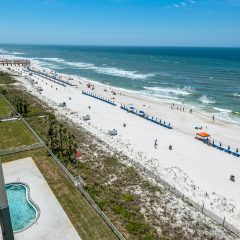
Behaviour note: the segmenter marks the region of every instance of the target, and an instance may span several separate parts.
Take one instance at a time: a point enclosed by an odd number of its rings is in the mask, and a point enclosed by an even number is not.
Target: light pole
[[[3,172],[1,160],[0,158],[0,218],[1,228],[2,232],[3,240],[14,240],[14,236],[12,226],[9,209],[6,192],[6,190]]]

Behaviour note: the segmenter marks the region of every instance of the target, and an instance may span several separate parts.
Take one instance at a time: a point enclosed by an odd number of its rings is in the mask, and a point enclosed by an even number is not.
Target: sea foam
[[[5,50],[3,50],[5,49],[0,49],[0,54],[7,54],[9,52]]]
[[[40,59],[49,61],[58,62],[62,62],[60,63],[65,62],[65,60],[61,58],[37,58],[35,59]]]
[[[169,88],[153,87],[144,87],[144,89],[145,89],[156,94],[157,92],[160,95],[169,95],[182,96],[186,96],[191,94],[193,90],[191,90],[193,89],[189,87],[179,88]]]
[[[232,113],[232,110],[220,108],[215,107],[213,108],[219,112],[226,113]]]
[[[65,62],[65,64],[76,67],[81,69],[85,69],[92,70],[98,73],[112,76],[119,77],[127,78],[132,79],[137,79],[142,80],[146,79],[155,75],[154,73],[147,74],[139,73],[136,71],[131,71],[113,67],[100,67],[93,65],[95,64],[80,62]]]
[[[1,54],[15,55],[21,55],[25,53],[13,51],[8,51],[4,49],[0,49],[0,54],[3,55]]]
[[[201,102],[205,104],[212,104],[216,102],[214,99],[205,95],[203,95],[199,98],[200,102]]]
[[[124,70],[124,69],[112,67],[108,67],[104,65],[104,67],[100,67],[95,65],[91,63],[79,62],[68,62],[61,58],[41,58],[41,60],[51,61],[67,65],[77,68],[81,69],[92,70],[96,72],[96,73],[108,75],[118,77],[127,78],[135,80],[135,79],[144,80],[149,78],[155,76],[155,73],[148,73],[146,74],[137,72],[137,71]]]

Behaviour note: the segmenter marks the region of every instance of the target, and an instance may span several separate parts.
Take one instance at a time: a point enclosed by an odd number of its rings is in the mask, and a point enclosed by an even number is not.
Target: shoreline
[[[189,109],[193,109],[196,113],[210,118],[214,116],[216,120],[221,121],[228,124],[228,123],[235,124],[240,126],[240,117],[235,119],[233,116],[225,117],[221,117],[217,116],[223,112],[228,112],[236,115],[240,114],[240,112],[237,112],[230,109],[224,109],[220,107],[213,107],[212,105],[212,110],[213,108],[215,112],[209,112],[201,108],[200,108],[196,106],[202,103],[196,103],[198,102],[193,103],[195,104],[185,103],[180,99],[179,100],[167,98],[156,97],[150,94],[144,93],[143,94],[143,90],[131,90],[126,88],[118,87],[108,84],[104,83],[104,82],[91,79],[86,77],[82,77],[81,75],[70,74],[58,72],[58,71],[62,69],[55,68],[51,68],[51,61],[50,63],[42,62],[40,59],[36,58],[23,57],[18,55],[11,55],[5,54],[7,55],[0,55],[0,57],[13,58],[25,59],[29,60],[35,64],[37,66],[48,71],[52,71],[64,76],[71,76],[71,77],[79,79],[83,81],[92,83],[99,86],[106,88],[110,87],[115,90],[120,92],[124,92],[127,94],[136,96],[141,93],[142,100],[146,100],[158,102],[161,104],[165,104],[170,105],[173,103],[184,106]],[[217,110],[217,109],[221,109],[222,110]]]
[[[209,147],[195,140],[194,137],[196,131],[193,126],[204,126],[203,132],[207,124],[207,131],[209,131],[224,144],[228,143],[232,146],[239,145],[239,139],[238,134],[240,130],[240,126],[218,120],[214,121],[210,118],[197,113],[190,114],[187,110],[183,112],[175,109],[171,110],[171,104],[161,103],[155,100],[146,99],[142,96],[133,95],[122,91],[117,90],[113,87],[108,86],[107,91],[104,91],[104,87],[94,83],[95,86],[94,93],[110,98],[115,97],[117,103],[128,105],[133,104],[138,109],[144,108],[145,112],[153,116],[161,116],[163,120],[170,122],[174,126],[174,130],[168,130],[153,124],[135,116],[124,112],[117,107],[108,106],[106,104],[81,94],[81,90],[88,90],[86,84],[89,82],[82,78],[74,76],[72,81],[77,83],[77,87],[69,87],[63,88],[45,79],[32,76],[26,78],[34,79],[43,88],[43,92],[39,95],[35,85],[31,85],[30,81],[26,81],[25,77],[17,77],[18,81],[29,91],[35,96],[41,99],[54,108],[57,114],[64,115],[72,120],[75,124],[83,127],[88,131],[94,134],[136,161],[141,163],[157,174],[160,174],[166,180],[189,197],[201,203],[204,202],[208,208],[223,217],[226,216],[228,221],[239,227],[240,225],[240,206],[238,200],[240,196],[238,193],[239,183],[237,182],[233,185],[228,181],[229,174],[234,173],[237,179],[240,179],[240,175],[237,171],[240,166],[239,159],[222,152]],[[107,134],[106,129],[117,128],[120,134],[115,138],[111,137]],[[81,120],[81,116],[91,113],[91,123],[88,124]],[[155,138],[158,138],[159,144],[159,149],[154,149],[152,143]],[[58,106],[62,101],[66,101],[68,108],[62,108]],[[174,150],[171,152],[166,148],[169,143],[173,144]],[[109,88],[116,90],[117,94],[113,96]],[[126,129],[121,127],[124,122],[128,124]],[[209,198],[203,196],[207,191]],[[59,74],[67,79],[69,76]],[[92,106],[91,110],[87,109],[90,104]],[[85,83],[79,85],[79,80]],[[232,212],[233,207],[236,211]],[[57,92],[53,86],[56,86]]]
[[[122,96],[125,96],[131,99],[131,98],[144,103],[148,103],[150,105],[157,105],[164,109],[165,110],[169,111],[171,108],[172,103],[163,101],[160,99],[150,97],[143,95],[139,96],[137,92],[120,88],[115,87],[111,85],[108,85],[100,83],[96,81],[87,79],[79,76],[77,75],[69,75],[72,77],[84,82],[85,85],[89,83],[91,83],[100,88],[100,92],[98,89],[98,93],[102,96],[109,97],[107,98],[112,99],[112,95],[101,90],[106,89],[115,90],[116,92],[121,93]],[[193,109],[193,114],[191,115],[197,116],[195,117],[201,120],[200,126],[201,124],[204,130],[208,131],[210,129],[204,129],[205,127],[203,123],[207,123],[211,125],[218,125],[228,127],[233,127],[240,132],[240,123],[222,119],[215,117],[215,121],[212,121],[212,115],[209,114],[201,111],[193,106],[189,106],[185,104],[181,103],[175,103],[175,106],[184,107],[185,107],[185,112],[182,112],[183,114],[188,113],[190,109]],[[115,100],[121,104],[130,105],[131,103],[129,99],[129,101],[121,101],[121,99]],[[240,146],[240,140],[236,139],[235,138],[236,141],[232,142],[233,141],[229,141],[233,144],[235,143],[235,147]],[[157,115],[159,111],[150,111],[147,108],[147,112]],[[138,104],[138,108],[136,109],[140,110],[141,108],[141,104]],[[192,135],[194,131],[190,131],[191,136]],[[178,128],[176,129],[178,130],[182,130],[184,129]],[[190,132],[182,131],[187,134]],[[67,75],[65,74],[59,73],[61,74],[59,75]],[[224,143],[220,138],[219,142],[220,141]],[[86,88],[83,89],[86,90]]]
[[[106,88],[110,87],[115,90],[121,92],[125,92],[126,94],[133,95],[134,95],[136,98],[138,94],[142,94],[141,99],[139,97],[139,100],[146,100],[158,102],[162,104],[166,104],[170,106],[171,106],[172,103],[184,106],[189,109],[194,109],[195,112],[204,116],[212,118],[213,114],[218,121],[222,121],[225,123],[230,123],[235,124],[240,126],[240,116],[238,120],[236,120],[231,117],[226,118],[217,116],[215,115],[225,111],[217,110],[218,112],[208,112],[200,108],[199,108],[195,105],[191,105],[188,103],[184,103],[181,99],[177,100],[173,99],[171,100],[167,98],[155,97],[153,95],[149,94],[143,93],[143,90],[138,90],[140,91],[135,90],[131,90],[126,88],[118,87],[99,81],[77,75],[71,74],[62,73],[57,71],[59,69],[50,69],[53,71],[57,72],[62,75],[67,75],[78,78],[86,82],[92,83],[99,86]],[[232,112],[230,113],[240,114],[239,112],[234,112],[233,110],[227,109],[221,109],[224,110]],[[211,107],[216,111],[217,107]],[[47,69],[49,69],[46,67],[42,67]]]
[[[53,72],[60,76],[62,76],[66,78],[67,81],[70,76],[73,79],[70,81],[83,81],[85,85],[92,83],[100,88],[100,94],[98,90],[98,93],[102,96],[112,99],[113,96],[101,90],[108,88],[122,94],[122,96],[126,96],[130,99],[134,99],[138,101],[145,102],[151,105],[151,104],[158,105],[165,110],[169,110],[174,102],[175,106],[184,107],[188,112],[191,108],[193,111],[193,115],[200,119],[204,122],[210,124],[212,123],[212,115],[193,106],[188,105],[181,102],[172,101],[171,103],[162,99],[155,98],[150,96],[144,95],[139,96],[140,93],[136,91],[117,87],[99,82],[94,80],[90,79],[77,75],[67,74],[58,72],[49,68],[39,65],[39,60],[33,60],[30,58],[25,58],[33,61],[35,67],[42,69],[48,72]],[[215,116],[215,120],[214,123],[223,126],[227,126],[236,128],[240,131],[240,123],[233,121],[219,118]],[[124,101],[119,100],[115,101],[121,104],[129,105],[131,103]],[[87,90],[89,89],[83,88],[82,83],[77,85],[82,90]],[[157,111],[151,112],[150,110],[149,114],[156,114],[157,116]],[[238,147],[240,144],[239,139],[235,144]],[[138,105],[138,111],[141,107],[141,105]],[[203,131],[205,126],[202,126]],[[177,128],[178,131],[182,129]],[[220,139],[219,141],[223,142]],[[234,144],[231,140],[231,144],[232,142]]]

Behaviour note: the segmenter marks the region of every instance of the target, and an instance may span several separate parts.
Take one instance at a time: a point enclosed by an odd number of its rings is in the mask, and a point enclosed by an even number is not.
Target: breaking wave
[[[21,55],[25,53],[13,51],[8,51],[4,49],[0,49],[0,54],[4,54],[13,55]]]
[[[132,79],[136,79],[143,80],[156,75],[154,74],[145,74],[139,73],[136,71],[131,71],[118,68],[110,67],[98,67],[93,64],[89,63],[77,62],[65,62],[65,64],[76,67],[82,69],[87,69],[92,70],[98,73],[113,76],[127,78]]]
[[[236,97],[240,97],[240,93],[234,93],[233,96]]]
[[[52,63],[46,62],[44,62],[36,59],[36,58],[33,60],[35,60],[37,64],[41,67],[48,68],[56,70],[57,70],[64,68],[60,65],[57,65],[51,62]]]
[[[236,122],[239,122],[239,118],[237,117],[233,117],[235,116],[233,115],[237,113],[232,111],[233,110],[227,109],[214,107],[214,111],[215,109],[216,111],[214,115],[218,118],[224,120]]]
[[[209,97],[205,96],[207,95],[203,95],[199,98],[200,102],[201,102],[205,104],[212,104],[216,102],[213,98]]]
[[[143,94],[160,99],[172,101],[173,100],[178,101],[182,98],[191,94],[192,94],[193,90],[193,89],[189,87],[179,88],[161,87],[144,87]]]
[[[113,76],[128,78],[133,79],[138,79],[142,80],[146,79],[150,77],[152,77],[156,74],[144,74],[138,73],[135,71],[131,71],[115,68],[110,67],[104,68],[98,67],[94,70],[98,73],[105,74]]]
[[[7,54],[9,52],[5,50],[3,50],[5,49],[0,49],[0,54]]]
[[[219,108],[215,107],[213,108],[219,112],[226,113],[232,113],[232,110]]]
[[[148,90],[150,92],[160,95],[167,96],[165,95],[172,96],[186,96],[191,94],[193,90],[193,89],[189,87],[179,88],[169,88],[153,87],[144,87],[144,89]]]
[[[82,69],[93,69],[95,68],[94,64],[87,63],[77,62],[65,62],[66,65],[68,65]]]
[[[36,59],[40,59],[49,61],[58,62],[62,62],[60,63],[65,62],[65,60],[60,58],[34,58]]]
[[[51,61],[63,64],[77,68],[81,69],[92,70],[100,74],[103,74],[118,77],[133,79],[145,80],[146,79],[155,76],[155,74],[153,73],[143,74],[145,73],[140,73],[136,71],[125,70],[123,69],[112,67],[99,67],[95,65],[90,63],[80,62],[68,62],[63,59],[59,58],[40,58],[43,60]]]

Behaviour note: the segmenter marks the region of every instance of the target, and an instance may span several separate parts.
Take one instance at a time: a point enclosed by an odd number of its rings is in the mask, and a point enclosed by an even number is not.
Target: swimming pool
[[[28,228],[37,221],[38,217],[39,217],[40,213],[38,206],[34,203],[33,202],[30,197],[29,187],[27,184],[18,182],[16,183],[12,183],[6,184],[6,189],[8,200],[12,225],[13,229],[15,233],[20,232]]]

